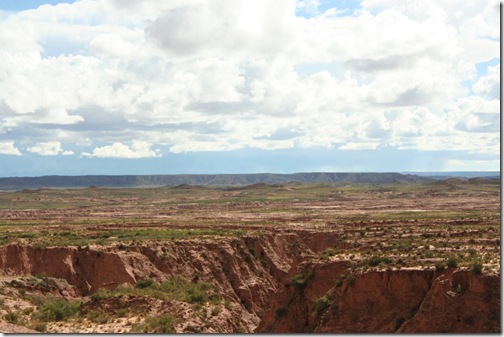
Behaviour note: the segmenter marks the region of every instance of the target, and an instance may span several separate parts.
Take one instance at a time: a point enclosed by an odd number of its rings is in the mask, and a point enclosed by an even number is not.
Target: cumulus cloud
[[[487,71],[487,75],[480,78],[473,86],[473,90],[478,94],[484,97],[491,99],[499,99],[500,95],[500,64],[494,66],[489,66]]]
[[[100,147],[95,148],[91,154],[84,152],[83,153],[84,156],[92,157],[105,158],[127,158],[131,159],[135,158],[139,158],[160,157],[161,155],[159,150],[151,150],[152,145],[146,142],[142,141],[133,141],[131,146],[126,145],[120,142],[116,142],[111,145]]]
[[[1,143],[0,153],[20,154],[13,144],[24,144],[29,152],[45,155],[69,154],[55,138],[88,157],[133,158],[162,157],[161,149],[177,153],[192,151],[220,151],[250,148],[273,149],[322,147],[352,150],[385,147],[421,150],[438,149],[498,153],[499,126],[496,115],[499,111],[500,65],[490,66],[485,73],[478,72],[479,64],[499,57],[498,6],[494,3],[441,1],[363,0],[357,8],[320,9],[323,2],[315,0],[178,0],[172,1],[82,0],[71,4],[49,5],[0,18],[0,136],[10,141]]]
[[[61,144],[60,142],[54,141],[52,142],[42,142],[38,143],[34,146],[30,147],[27,148],[27,151],[43,156],[68,155],[71,155],[75,153],[72,151],[66,151],[62,149]]]
[[[245,52],[262,53],[280,52],[295,40],[292,32],[295,27],[292,22],[295,18],[295,1],[287,0],[270,1],[264,0],[218,0],[198,3],[166,11],[146,27],[146,37],[156,42],[163,48],[175,55],[183,56],[203,53],[203,54],[216,52],[239,53]]]
[[[23,154],[18,150],[20,149],[16,148],[13,141],[3,141],[1,142],[0,143],[0,154],[9,155],[13,155],[20,156]]]

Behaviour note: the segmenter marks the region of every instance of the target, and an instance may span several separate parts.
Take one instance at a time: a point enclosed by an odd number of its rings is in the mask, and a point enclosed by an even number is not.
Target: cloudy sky
[[[486,0],[337,0],[82,0],[72,1],[0,0],[0,176],[111,174],[230,173],[328,171],[447,171],[500,170],[500,83],[499,2]]]

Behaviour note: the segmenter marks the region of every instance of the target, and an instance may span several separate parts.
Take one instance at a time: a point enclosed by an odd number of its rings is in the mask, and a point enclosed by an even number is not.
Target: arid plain
[[[380,184],[341,183],[337,184],[257,184],[238,187],[210,187],[185,185],[155,188],[124,188],[42,189],[0,193],[0,330],[7,332],[372,332],[500,332],[500,183],[498,179],[468,179],[451,179],[429,182]]]

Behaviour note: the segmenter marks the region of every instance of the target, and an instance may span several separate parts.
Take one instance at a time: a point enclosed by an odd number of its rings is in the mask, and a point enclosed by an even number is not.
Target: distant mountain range
[[[402,172],[405,174],[409,174],[416,175],[424,177],[429,177],[437,179],[460,178],[460,179],[481,178],[500,178],[500,171],[459,171],[461,172],[454,171],[451,172]]]
[[[13,190],[47,188],[82,188],[94,186],[99,187],[125,188],[130,187],[152,187],[186,185],[206,185],[239,186],[262,183],[271,184],[300,183],[370,183],[375,184],[409,182],[428,182],[449,177],[464,177],[460,175],[443,172],[447,176],[441,176],[434,174],[425,177],[418,174],[384,173],[336,173],[312,172],[310,173],[278,174],[269,173],[251,174],[202,174],[180,175],[123,175],[119,176],[103,175],[73,176],[12,177],[8,178],[0,178],[0,190]],[[472,173],[469,177],[489,177],[483,172],[479,176]],[[494,177],[499,179],[500,175],[498,171]]]

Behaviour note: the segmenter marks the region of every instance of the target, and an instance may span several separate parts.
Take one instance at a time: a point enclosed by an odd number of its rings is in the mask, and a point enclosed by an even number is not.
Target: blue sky
[[[1,1],[0,6],[0,75],[0,176],[18,176],[103,174],[226,173],[329,171],[471,171],[500,169],[500,86],[499,1],[476,1],[462,4],[447,0],[415,2],[403,0],[286,0],[138,1],[116,0],[42,1]]]
[[[59,3],[72,3],[75,1],[52,0],[54,1],[38,0],[2,0],[0,3],[0,9],[8,11],[19,11],[31,9],[35,9],[42,5],[48,4],[51,5],[55,5]]]

